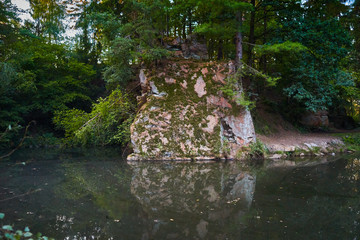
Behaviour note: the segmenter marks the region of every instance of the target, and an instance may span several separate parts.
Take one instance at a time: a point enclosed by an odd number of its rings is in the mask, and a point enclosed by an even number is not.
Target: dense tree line
[[[53,132],[63,128],[68,139],[80,136],[80,143],[107,145],[127,142],[129,136],[127,130],[136,109],[133,99],[137,68],[143,64],[150,65],[173,55],[165,47],[165,43],[175,39],[183,42],[194,34],[207,45],[209,60],[223,60],[232,59],[236,61],[250,100],[256,102],[272,102],[281,108],[281,113],[291,120],[306,111],[327,110],[335,114],[346,109],[347,114],[357,119],[359,114],[360,54],[360,1],[326,0],[281,0],[132,0],[29,0],[32,20],[22,21],[19,17],[19,10],[8,0],[2,0],[0,4],[0,129],[3,133],[0,139],[2,146],[10,146],[17,129],[33,120],[37,121],[37,132]],[[69,40],[65,35],[71,21],[78,34]]]

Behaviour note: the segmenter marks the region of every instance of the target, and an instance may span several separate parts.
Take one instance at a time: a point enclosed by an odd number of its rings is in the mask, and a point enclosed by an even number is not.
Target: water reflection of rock
[[[255,187],[256,177],[243,170],[235,163],[227,164],[172,163],[161,163],[157,164],[141,163],[131,163],[133,170],[133,174],[131,184],[131,192],[142,206],[146,216],[147,227],[143,236],[144,239],[162,238],[173,239],[223,239],[227,237],[233,237],[240,232],[244,214],[250,207],[254,195]],[[233,231],[225,231],[225,229],[230,229]]]

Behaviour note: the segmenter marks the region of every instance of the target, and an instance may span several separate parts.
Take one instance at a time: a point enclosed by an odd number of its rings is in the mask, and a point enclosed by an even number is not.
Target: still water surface
[[[339,157],[330,159],[266,162],[260,166],[249,166],[236,162],[196,163],[147,162],[127,164],[121,157],[121,153],[115,150],[46,150],[20,151],[13,155],[11,159],[0,163],[0,211],[6,214],[3,224],[13,223],[17,229],[28,225],[33,232],[40,232],[56,239],[246,239],[360,239],[360,164],[359,155]]]

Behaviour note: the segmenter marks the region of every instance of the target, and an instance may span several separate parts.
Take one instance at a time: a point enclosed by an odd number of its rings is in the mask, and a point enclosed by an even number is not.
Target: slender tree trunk
[[[253,52],[252,54],[253,49],[253,45],[250,44],[255,44],[255,38],[254,34],[255,24],[255,0],[251,0],[251,4],[253,5],[254,9],[251,13],[250,20],[250,26],[249,37],[249,41],[250,45],[248,47],[248,64],[249,66],[253,66]]]
[[[267,29],[267,10],[265,5],[264,12],[264,31],[263,40],[263,44],[265,44],[267,40],[266,36],[267,34],[266,35]],[[264,72],[265,74],[267,71],[267,60],[266,55],[263,55],[261,58],[261,65]]]
[[[241,29],[242,27],[242,13],[240,12],[238,12],[236,16],[236,19],[239,26],[235,37],[236,53],[235,64],[236,62],[236,67],[238,70],[241,66],[243,57],[243,49],[242,42],[243,42]]]
[[[187,34],[191,35],[192,33],[192,12],[190,8],[188,11],[188,21],[189,33]]]
[[[223,58],[223,54],[224,56],[223,51],[223,40],[219,40],[218,53],[218,58],[217,56],[218,60],[224,59]]]
[[[214,40],[210,39],[208,41],[207,47],[208,45],[208,51],[209,59],[212,59],[213,55],[213,41]]]
[[[184,41],[186,38],[186,17],[184,17],[183,22],[183,27],[182,25],[183,30],[182,28],[183,32],[182,34],[183,36]]]
[[[166,36],[169,37],[169,21],[168,10],[166,10]]]
[[[36,35],[39,37],[41,33],[40,30],[40,21],[39,18],[36,22]]]

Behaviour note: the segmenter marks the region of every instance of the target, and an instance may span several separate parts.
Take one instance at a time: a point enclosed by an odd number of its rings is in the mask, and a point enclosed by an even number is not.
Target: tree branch
[[[27,135],[26,137],[29,128],[32,123],[36,124],[34,123],[36,123],[34,120],[30,122],[29,121],[28,125],[27,125],[22,139],[16,148],[15,148],[8,153],[2,156],[0,156],[0,160],[2,159],[10,156],[17,150],[21,147],[24,141],[27,137]]]
[[[34,193],[41,191],[43,190],[41,189],[37,189],[32,191],[30,190],[27,192],[23,194],[18,195],[8,198],[0,200],[0,202],[4,202],[5,201],[14,199],[20,197],[28,195]]]

